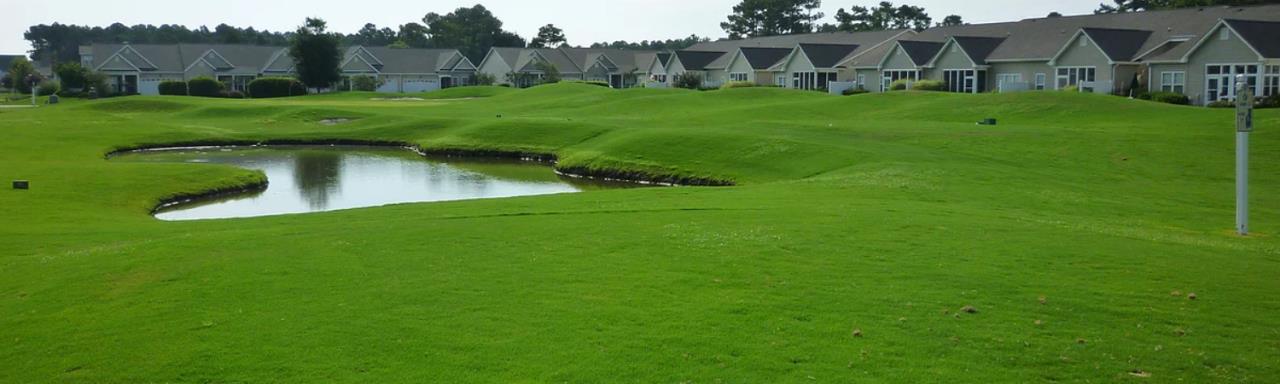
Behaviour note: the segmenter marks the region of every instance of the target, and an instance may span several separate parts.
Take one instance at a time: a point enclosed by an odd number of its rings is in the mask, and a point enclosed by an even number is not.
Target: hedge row
[[[158,86],[160,95],[177,96],[187,96],[187,83],[182,81],[163,81]]]
[[[164,81],[159,84],[159,91],[160,95],[181,96],[244,98],[246,94],[233,90],[227,91],[224,84],[212,78],[206,77],[197,77],[186,82],[180,81]],[[286,77],[266,77],[254,80],[248,84],[249,95],[255,98],[268,98],[297,96],[307,94],[307,89],[301,82],[295,79]]]
[[[286,77],[263,77],[255,80],[249,83],[248,88],[250,96],[254,98],[272,98],[305,95],[307,91],[306,87],[299,81],[295,79]]]

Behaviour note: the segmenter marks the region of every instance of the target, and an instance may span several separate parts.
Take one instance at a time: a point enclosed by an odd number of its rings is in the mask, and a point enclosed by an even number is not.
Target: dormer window
[[[1230,33],[1229,29],[1224,27],[1220,29],[1219,34],[1219,39],[1223,41],[1226,41],[1230,39]]]

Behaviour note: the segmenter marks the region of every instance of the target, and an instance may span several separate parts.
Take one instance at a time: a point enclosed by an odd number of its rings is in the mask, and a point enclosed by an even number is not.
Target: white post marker
[[[1245,75],[1238,75],[1236,81],[1236,112],[1237,146],[1237,231],[1242,236],[1249,235],[1248,222],[1248,196],[1249,136],[1253,129],[1253,90],[1247,81]]]

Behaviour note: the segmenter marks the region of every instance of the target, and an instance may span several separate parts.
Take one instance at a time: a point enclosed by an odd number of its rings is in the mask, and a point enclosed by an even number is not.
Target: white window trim
[[[1169,92],[1185,94],[1186,86],[1186,71],[1164,71],[1159,75],[1161,76],[1160,89],[1163,92]],[[1176,90],[1177,87],[1181,87],[1182,91],[1180,92]],[[1181,74],[1181,80],[1177,79]]]
[[[1252,76],[1256,77],[1254,93],[1259,94],[1264,90],[1263,85],[1263,81],[1265,77],[1266,66],[1261,63],[1255,62],[1253,63],[1208,63],[1204,65],[1204,87],[1205,93],[1203,99],[1205,103],[1211,102],[1208,98],[1212,90],[1209,87],[1210,76],[1208,72],[1209,67],[1219,67],[1226,66],[1231,68],[1232,72],[1229,77],[1230,79],[1230,84],[1229,86],[1231,97],[1226,99],[1220,98],[1213,101],[1224,100],[1234,100],[1235,96],[1234,84],[1236,75],[1239,75],[1233,72],[1236,66],[1253,66],[1258,67],[1258,72]]]
[[[1043,73],[1035,73],[1035,79],[1034,90],[1047,90],[1047,74]]]
[[[1094,73],[1094,81],[1089,83],[1097,83],[1097,66],[1060,66],[1055,68],[1055,90],[1062,90],[1061,82],[1057,81],[1064,78],[1068,79],[1067,87],[1073,86],[1073,84],[1069,84],[1070,75],[1059,75],[1060,70],[1064,69],[1071,70],[1076,70],[1078,71],[1086,69],[1092,69]],[[1077,73],[1077,83],[1074,84],[1079,92],[1083,92],[1083,87],[1080,87],[1080,83],[1085,82]]]
[[[735,72],[729,74],[730,80],[736,82],[744,82],[749,81],[749,74],[742,72]]]
[[[946,91],[954,93],[977,93],[978,86],[977,82],[978,76],[978,71],[973,69],[943,69],[942,74],[947,87]],[[952,91],[952,84],[949,84],[948,80],[949,76],[947,76],[948,72],[962,72],[960,77],[962,82],[967,82],[973,86],[967,90],[965,85],[961,83],[959,91]]]

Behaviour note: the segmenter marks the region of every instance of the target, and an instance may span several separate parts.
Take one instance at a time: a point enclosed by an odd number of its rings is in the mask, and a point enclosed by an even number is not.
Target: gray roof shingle
[[[987,65],[986,61],[990,54],[994,51],[1004,42],[1005,38],[999,37],[982,37],[960,36],[956,36],[952,38],[970,58],[976,65]]]
[[[741,51],[744,57],[752,68],[758,70],[764,70],[773,66],[790,54],[795,49],[787,48],[773,48],[751,47],[741,47]]]
[[[945,43],[939,42],[904,40],[900,40],[898,43],[907,54],[914,64],[918,66],[927,65],[940,50]]]
[[[1141,53],[1140,49],[1146,44],[1152,34],[1152,31],[1123,29],[1091,28],[1083,28],[1082,31],[1092,39],[1108,58],[1117,62],[1124,62],[1131,61]]]
[[[686,70],[706,70],[710,64],[728,53],[727,52],[709,51],[702,51],[683,50],[674,52]]]
[[[1234,30],[1260,54],[1267,58],[1280,58],[1280,22],[1266,21],[1254,21],[1230,19],[1223,20]]]
[[[799,48],[816,68],[833,68],[837,66],[841,60],[845,58],[860,47],[856,45],[830,44],[822,44],[800,43]]]

